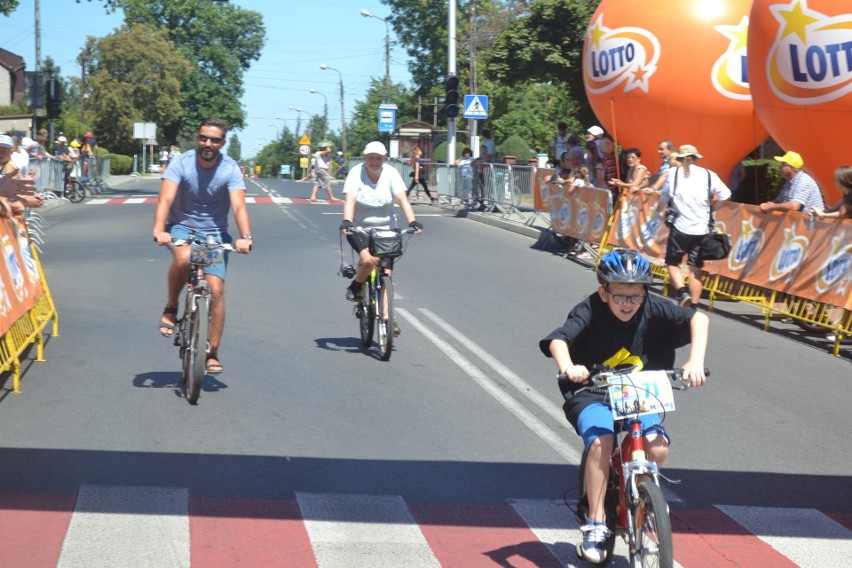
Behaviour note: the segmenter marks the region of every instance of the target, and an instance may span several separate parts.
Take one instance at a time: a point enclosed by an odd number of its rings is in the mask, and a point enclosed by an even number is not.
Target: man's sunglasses
[[[197,137],[200,142],[205,142],[209,141],[214,144],[219,144],[223,142],[223,138],[219,137],[211,137],[204,135],[199,134]]]

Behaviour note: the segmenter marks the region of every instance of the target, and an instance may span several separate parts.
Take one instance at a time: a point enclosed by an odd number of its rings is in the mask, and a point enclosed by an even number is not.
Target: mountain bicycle
[[[649,371],[617,370],[593,366],[588,388],[607,393],[606,401],[612,409],[616,424],[616,439],[610,461],[610,473],[604,499],[606,523],[609,533],[606,541],[604,565],[611,560],[616,536],[621,536],[628,545],[631,568],[673,568],[672,530],[669,509],[660,485],[661,475],[657,464],[647,459],[640,415],[654,413],[661,414],[664,421],[665,413],[675,411],[671,389],[686,390],[691,384],[682,379],[682,370]],[[579,493],[575,513],[578,523],[585,524],[589,509],[584,478],[587,455],[585,451],[579,467],[578,489]],[[578,557],[583,558],[580,543],[577,547]],[[568,380],[564,374],[559,374],[559,380]]]
[[[70,176],[73,169],[73,164],[67,162],[64,166],[63,196],[73,203],[80,203],[86,198],[86,187],[77,179]]]
[[[394,338],[398,333],[394,318],[394,297],[392,276],[388,271],[392,266],[391,259],[402,256],[408,242],[403,237],[414,233],[416,229],[382,229],[354,227],[350,231],[366,234],[369,238],[369,250],[372,255],[379,258],[380,262],[375,266],[363,284],[359,301],[355,307],[355,314],[359,321],[360,336],[363,347],[371,347],[375,333],[381,361],[388,361],[391,356]],[[341,272],[345,277],[352,278],[355,274],[354,266],[349,265],[341,267]]]
[[[179,347],[183,376],[182,387],[187,401],[192,405],[197,404],[206,370],[209,341],[211,296],[209,285],[205,277],[204,268],[225,262],[226,251],[236,250],[231,244],[218,242],[214,235],[205,235],[194,233],[187,239],[172,239],[172,246],[191,246],[190,257],[190,272],[187,280],[183,313],[177,321],[174,344]]]

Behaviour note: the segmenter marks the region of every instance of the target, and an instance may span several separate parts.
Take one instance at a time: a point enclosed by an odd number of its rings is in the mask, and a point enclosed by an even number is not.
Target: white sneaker
[[[605,524],[589,524],[581,526],[580,529],[583,534],[583,543],[577,546],[577,554],[587,561],[593,564],[601,564],[606,558],[606,542],[607,538],[611,533]]]

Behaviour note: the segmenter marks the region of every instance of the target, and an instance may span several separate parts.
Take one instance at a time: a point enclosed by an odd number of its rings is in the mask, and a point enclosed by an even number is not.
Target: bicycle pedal
[[[353,309],[355,317],[359,319],[362,319],[363,315],[363,311],[361,307],[362,306],[357,306]]]

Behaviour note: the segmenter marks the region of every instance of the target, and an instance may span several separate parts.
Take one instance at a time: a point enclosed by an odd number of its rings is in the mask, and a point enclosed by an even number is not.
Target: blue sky
[[[360,11],[365,9],[382,18],[389,15],[388,7],[375,0],[231,0],[234,5],[263,13],[267,36],[260,59],[254,62],[244,78],[245,93],[241,101],[247,117],[247,128],[238,132],[245,157],[253,156],[259,144],[263,145],[275,138],[282,125],[294,130],[299,115],[303,131],[308,115],[288,109],[295,106],[312,115],[323,113],[324,96],[310,93],[311,87],[324,94],[328,102],[330,124],[333,130],[340,129],[339,75],[332,70],[322,70],[319,66],[324,63],[340,71],[343,77],[346,114],[350,117],[356,101],[363,99],[371,77],[382,78],[385,72],[385,24],[380,20],[361,16]],[[106,14],[102,2],[83,0],[79,5],[73,0],[41,0],[41,58],[52,57],[65,76],[80,76],[76,58],[88,35],[99,37],[109,34],[124,21],[121,14]],[[0,38],[0,47],[24,57],[28,70],[35,70],[35,13],[32,0],[22,0],[17,11],[7,18],[2,18],[4,32]],[[407,83],[411,80],[406,65],[408,58],[403,48],[394,44],[395,36],[391,28],[391,81]]]

